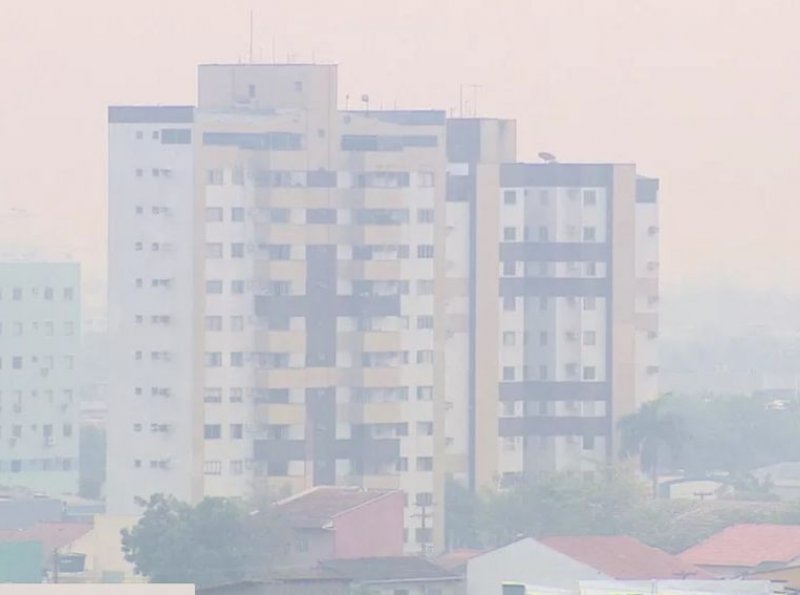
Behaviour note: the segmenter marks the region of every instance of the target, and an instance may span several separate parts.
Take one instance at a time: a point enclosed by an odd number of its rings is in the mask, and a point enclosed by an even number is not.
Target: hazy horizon
[[[800,291],[800,281],[786,274],[794,259],[794,189],[800,182],[794,160],[800,141],[794,129],[800,118],[793,67],[800,55],[800,40],[792,32],[800,5],[788,0],[763,3],[723,0],[660,2],[655,0],[546,2],[507,0],[490,5],[478,0],[392,3],[345,0],[332,4],[301,0],[282,7],[277,21],[267,5],[243,0],[230,3],[146,0],[129,4],[84,0],[68,4],[47,0],[35,3],[11,1],[0,24],[0,62],[8,90],[0,95],[0,129],[4,138],[0,168],[0,253],[12,246],[42,250],[49,258],[68,254],[84,263],[86,288],[98,292],[105,276],[106,226],[106,107],[110,104],[194,104],[197,63],[236,62],[247,59],[250,9],[254,10],[254,60],[335,62],[339,64],[340,104],[369,93],[372,106],[458,110],[460,85],[479,84],[477,115],[516,118],[521,160],[536,160],[537,151],[551,151],[562,161],[637,162],[641,173],[661,178],[662,279],[665,288],[725,283],[754,290]],[[466,87],[467,111],[473,92]]]

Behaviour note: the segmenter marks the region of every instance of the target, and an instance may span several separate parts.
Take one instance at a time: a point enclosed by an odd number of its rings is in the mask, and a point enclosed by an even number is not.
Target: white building
[[[79,417],[77,363],[80,341],[80,269],[76,263],[0,262],[0,486],[23,487],[53,495],[78,492],[78,421]]]

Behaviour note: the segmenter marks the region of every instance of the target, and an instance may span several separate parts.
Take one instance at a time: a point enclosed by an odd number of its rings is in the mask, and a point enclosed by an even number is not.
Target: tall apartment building
[[[657,395],[658,212],[656,199],[659,181],[638,176],[634,165],[537,163],[515,163],[513,122],[486,119],[452,120],[448,123],[448,220],[464,222],[460,236],[447,248],[448,272],[465,298],[457,302],[468,319],[468,331],[450,333],[450,349],[467,354],[466,397],[456,408],[458,420],[453,426],[468,428],[455,438],[461,457],[455,472],[474,486],[493,484],[543,470],[570,470],[591,474],[614,454],[616,421]]]
[[[350,112],[337,110],[336,68],[332,66],[200,66],[198,107],[110,107],[110,329],[112,334],[114,382],[111,392],[108,495],[111,512],[136,512],[135,497],[163,491],[191,500],[203,495],[238,496],[262,489],[297,491],[312,485],[349,484],[372,488],[402,488],[413,499],[406,518],[410,548],[432,541],[431,520],[418,517],[414,502],[430,504],[443,483],[441,448],[444,402],[433,389],[443,385],[443,328],[444,285],[433,283],[445,261],[433,257],[444,252],[445,117],[443,112]]]
[[[78,429],[79,409],[76,365],[80,342],[80,270],[78,265],[70,263],[0,262],[0,486],[21,487],[54,495],[78,492]]]
[[[108,509],[114,513],[137,513],[136,498],[163,491],[191,501],[204,495],[237,496],[330,484],[402,489],[407,493],[406,538],[409,552],[442,543],[445,476],[449,474],[474,486],[535,469],[584,467],[583,458],[603,459],[613,447],[613,421],[654,385],[657,272],[656,182],[638,181],[634,166],[517,164],[514,121],[448,119],[439,111],[339,111],[334,65],[209,65],[200,67],[198,107],[110,107],[110,222],[109,319],[113,360],[109,413]],[[637,186],[644,188],[641,215],[650,230],[640,235]],[[639,347],[649,349],[647,373],[639,373]],[[653,243],[639,256],[638,241]]]

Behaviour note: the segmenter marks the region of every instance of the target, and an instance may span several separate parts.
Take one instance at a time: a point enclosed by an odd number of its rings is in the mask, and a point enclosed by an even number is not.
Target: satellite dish
[[[550,153],[546,152],[541,152],[539,153],[538,154],[539,158],[543,160],[544,162],[549,163],[555,162],[557,161],[556,156]]]

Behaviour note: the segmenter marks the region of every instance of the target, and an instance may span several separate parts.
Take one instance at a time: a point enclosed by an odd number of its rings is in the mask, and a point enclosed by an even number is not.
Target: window
[[[583,300],[583,310],[590,311],[595,310],[596,306],[594,297],[584,297]]]
[[[229,464],[230,466],[230,473],[233,475],[242,475],[244,466],[242,460],[231,460]]]
[[[539,191],[539,198],[540,206],[548,206],[549,204],[549,191],[544,189]]]
[[[240,423],[236,424],[230,424],[230,438],[238,440],[243,438],[243,424]]]
[[[585,266],[586,266],[586,275],[589,276],[596,276],[597,273],[596,268],[596,263],[592,262],[588,262]]]
[[[221,438],[221,424],[206,424],[204,427],[204,438],[207,440],[215,440]]]
[[[594,346],[596,343],[596,331],[585,331],[583,334],[583,345],[590,346]]]
[[[253,84],[249,84],[248,87],[248,97],[251,98],[255,98],[256,94],[256,86]]]
[[[596,242],[596,231],[595,227],[588,226],[583,228],[583,242]]]
[[[234,387],[230,389],[230,395],[229,399],[231,403],[239,403],[243,402],[244,394],[244,389],[240,387]]]
[[[143,169],[139,168],[138,167],[135,171],[136,178],[137,177],[142,177],[143,175]]]
[[[223,170],[219,169],[211,169],[206,171],[206,179],[207,185],[223,185]]]
[[[205,331],[222,331],[222,316],[205,316]]]
[[[204,393],[204,403],[222,403],[222,388],[216,388],[206,387]]]
[[[432,295],[434,290],[434,280],[417,280],[417,295]]]
[[[512,331],[504,331],[503,334],[503,346],[514,346],[516,342],[516,334]]]
[[[433,258],[434,254],[434,249],[433,245],[429,245],[419,245],[417,248],[417,258]]]
[[[63,437],[67,438],[72,437],[73,433],[73,428],[71,424],[63,424],[62,431]]]
[[[510,366],[504,366],[502,372],[503,381],[514,381],[515,377],[515,371],[514,367]]]
[[[54,291],[52,287],[48,287],[44,288],[44,299],[48,301],[52,301],[54,297]]]
[[[595,206],[597,202],[597,195],[596,191],[592,190],[584,190],[583,195],[583,202],[584,206]]]
[[[23,358],[20,356],[13,356],[12,359],[12,369],[18,370],[22,369],[23,365]]]
[[[221,222],[223,219],[223,209],[219,207],[207,207],[205,210],[205,218],[206,222]]]
[[[67,336],[72,336],[74,333],[74,323],[72,322],[65,322],[64,325],[64,334]]]
[[[223,290],[223,284],[221,280],[207,280],[206,283],[206,294],[222,294]]]
[[[232,171],[232,184],[240,186],[244,186],[244,170],[240,167],[234,167]]]
[[[74,292],[73,288],[69,287],[63,289],[63,299],[66,301],[72,301],[74,296]]]
[[[231,221],[236,222],[243,222],[245,219],[245,212],[244,208],[240,207],[233,207],[231,210]]]
[[[65,356],[63,361],[64,363],[64,368],[68,370],[69,370],[73,369],[74,365],[74,360],[73,356]]]
[[[416,397],[418,401],[433,401],[433,386],[419,386],[416,390]]]
[[[302,81],[295,81],[294,84],[294,90],[297,92],[301,92],[303,89],[303,85]]]
[[[516,311],[516,301],[515,297],[511,296],[503,296],[503,307],[504,311]]]
[[[22,323],[18,322],[14,322],[12,325],[12,334],[15,336],[21,336],[23,331],[23,328]]]
[[[337,220],[337,214],[336,209],[318,208],[307,209],[306,214],[306,223],[313,224],[335,224]]]
[[[223,254],[223,247],[222,243],[206,243],[206,247],[205,251],[206,255],[206,258],[213,259],[217,259],[222,258]]]
[[[231,293],[236,295],[245,293],[245,284],[244,280],[232,280],[231,283]]]
[[[417,422],[416,431],[417,435],[422,436],[432,436],[434,428],[433,422]]]
[[[288,461],[269,461],[267,464],[267,476],[288,476]]]
[[[44,323],[44,332],[45,336],[53,336],[54,332],[54,323],[50,321]]]
[[[156,168],[153,168],[152,171],[152,176],[155,177],[159,177],[160,173],[160,170]],[[157,132],[153,133],[156,134],[157,134]]]
[[[239,315],[240,316],[231,316],[230,321],[230,330],[233,332],[242,332],[244,325],[244,317]]]
[[[290,223],[290,210],[287,208],[273,208],[269,210],[269,218],[272,223]]]
[[[419,185],[422,187],[434,187],[435,177],[434,172],[426,171],[422,171],[419,175]],[[422,137],[423,139],[426,137]]]
[[[206,352],[204,357],[205,367],[220,367],[222,364],[222,356],[221,352]]]
[[[222,469],[222,462],[214,460],[204,461],[204,475],[221,475]]]
[[[416,364],[433,364],[434,355],[432,350],[419,350],[416,354]]]
[[[433,457],[417,457],[416,462],[416,471],[433,471]]]
[[[243,352],[230,352],[230,365],[233,367],[242,367],[244,364],[244,356]]]
[[[245,248],[243,243],[231,243],[231,258],[244,258]]]
[[[399,472],[403,472],[408,471],[408,459],[404,457],[401,457],[396,460],[395,465],[395,470]]]
[[[417,329],[433,329],[433,316],[426,315],[417,317]]]
[[[573,363],[571,363],[565,366],[565,375],[571,378],[575,377],[577,373],[577,364]]]
[[[596,374],[594,366],[583,366],[583,380],[595,380]]]
[[[514,276],[516,273],[516,262],[511,262],[505,261],[502,267],[504,277],[505,276]]]
[[[582,446],[583,450],[593,450],[595,447],[595,436],[591,435],[586,435],[588,436],[583,436],[582,442]]]
[[[544,346],[548,344],[548,333],[545,331],[540,331],[539,336],[539,344],[540,346]]]
[[[543,242],[547,242],[549,239],[549,231],[547,226],[540,226],[538,229],[538,235],[539,241]]]
[[[434,223],[434,209],[417,209],[417,223]]]
[[[516,227],[504,227],[503,234],[504,241],[509,242],[516,240]]]
[[[503,201],[505,205],[515,205],[517,201],[517,194],[515,190],[505,190],[503,194]]]

